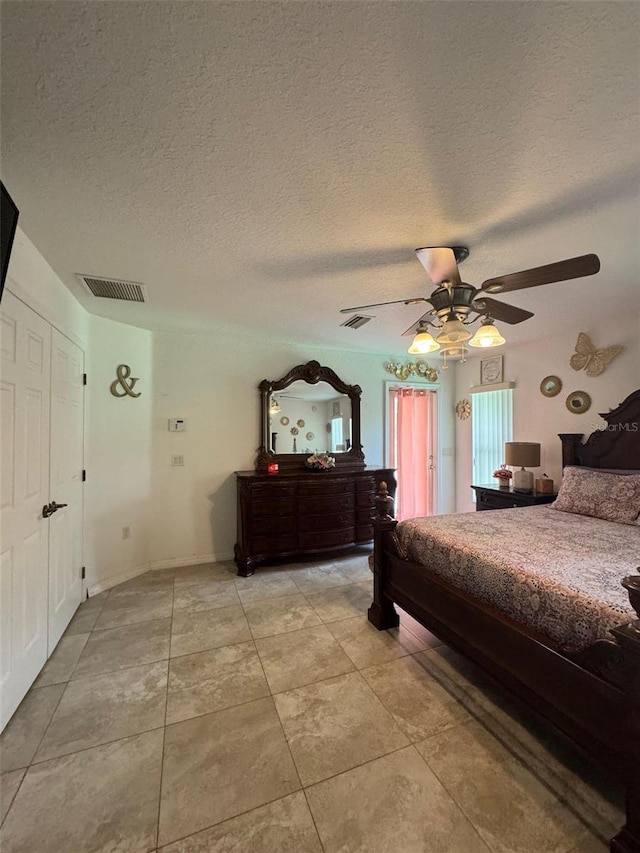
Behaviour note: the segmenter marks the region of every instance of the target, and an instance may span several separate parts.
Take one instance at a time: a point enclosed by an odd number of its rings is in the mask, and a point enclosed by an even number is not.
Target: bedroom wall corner
[[[608,411],[616,406],[630,393],[640,387],[640,314],[595,319],[591,327],[569,328],[561,335],[504,347],[504,380],[514,381],[514,440],[541,442],[541,467],[533,470],[536,475],[547,473],[558,486],[561,478],[561,446],[557,434],[565,432],[589,434],[605,424],[598,413]],[[625,346],[623,352],[611,362],[602,375],[590,378],[583,370],[577,372],[568,364],[580,331],[587,332],[597,348],[618,344]],[[471,420],[456,420],[456,458],[457,512],[475,510],[471,495]],[[478,384],[479,356],[456,368],[456,400],[469,398],[469,387]],[[591,396],[591,407],[583,414],[575,414],[567,409],[566,400],[570,393],[580,390]],[[558,376],[562,382],[562,389],[556,397],[546,398],[539,390],[540,382],[548,375]],[[498,459],[496,466],[505,460]]]

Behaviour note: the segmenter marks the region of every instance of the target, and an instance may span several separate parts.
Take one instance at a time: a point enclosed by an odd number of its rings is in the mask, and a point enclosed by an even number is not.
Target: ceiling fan
[[[468,350],[465,344],[481,347],[498,346],[506,342],[494,324],[495,319],[513,325],[533,317],[531,312],[494,299],[487,295],[513,291],[596,274],[600,268],[599,258],[593,253],[486,280],[478,287],[462,282],[457,265],[469,257],[469,248],[462,246],[449,247],[425,247],[416,249],[416,255],[436,287],[429,297],[416,297],[341,309],[344,313],[402,303],[407,305],[429,303],[432,307],[402,334],[416,334],[408,352],[415,354],[432,352],[442,347],[444,356],[464,358]],[[481,318],[481,325],[474,335],[465,328]],[[430,325],[440,332],[434,340],[428,329]]]

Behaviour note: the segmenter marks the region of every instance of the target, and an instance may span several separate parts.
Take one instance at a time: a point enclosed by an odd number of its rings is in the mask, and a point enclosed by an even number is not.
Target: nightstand
[[[477,486],[473,485],[470,487],[476,491],[476,511],[521,507],[551,503],[557,498],[557,491],[552,493],[541,493],[537,492],[529,493],[516,492],[511,489],[500,489],[492,485],[483,485]]]

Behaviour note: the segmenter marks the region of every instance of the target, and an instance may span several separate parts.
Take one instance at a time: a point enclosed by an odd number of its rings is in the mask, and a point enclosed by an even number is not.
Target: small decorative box
[[[536,492],[543,494],[552,494],[554,487],[554,481],[547,477],[543,477],[535,480],[535,488]]]

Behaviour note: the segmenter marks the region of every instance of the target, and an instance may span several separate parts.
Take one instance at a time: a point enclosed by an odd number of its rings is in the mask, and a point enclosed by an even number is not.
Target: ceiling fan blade
[[[415,335],[417,331],[419,325],[429,326],[433,326],[432,317],[432,312],[428,312],[414,322],[406,331],[402,333],[402,336]]]
[[[487,314],[492,318],[510,324],[516,324],[524,321],[535,315],[531,312],[509,304],[498,301],[488,297],[482,297],[475,300],[472,306],[473,310],[480,311]]]
[[[453,248],[445,247],[423,247],[415,250],[418,259],[425,269],[433,283],[438,286],[444,281],[450,281],[452,285],[459,285],[461,282],[456,258],[456,254]]]
[[[417,297],[413,298],[400,300],[395,300],[387,302],[377,303],[352,307],[348,308],[340,309],[340,313],[350,313],[350,312],[396,304],[402,304],[409,305],[427,301],[426,297]]]
[[[486,280],[481,286],[481,290],[493,293],[507,292],[592,275],[598,272],[600,268],[600,262],[598,256],[594,254],[589,254],[574,258]]]

